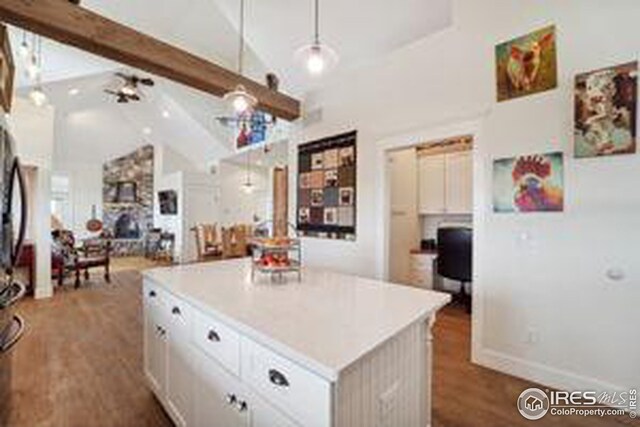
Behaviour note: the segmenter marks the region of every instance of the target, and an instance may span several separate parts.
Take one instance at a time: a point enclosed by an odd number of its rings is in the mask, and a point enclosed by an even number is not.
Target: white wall
[[[255,190],[251,193],[246,193],[240,188],[247,180],[246,166],[240,166],[233,163],[222,161],[219,166],[217,176],[217,181],[219,189],[220,225],[230,225],[239,223],[250,224],[254,223],[254,214],[262,221],[272,218],[270,206],[272,196],[270,172],[268,168],[252,167],[250,177]]]
[[[176,191],[178,199],[178,210],[177,215],[162,215],[158,211],[154,219],[155,226],[174,234],[175,238],[174,256],[177,262],[183,263],[192,262],[197,259],[197,253],[194,234],[190,229],[198,223],[216,223],[219,219],[218,206],[216,196],[217,189],[214,177],[204,173],[178,171],[173,173],[162,175],[156,182],[156,206],[158,206],[157,197],[158,191],[169,190]]]
[[[521,0],[456,0],[453,28],[418,42],[329,87],[310,98],[307,108],[323,107],[323,122],[299,131],[296,141],[305,141],[352,129],[358,129],[358,211],[357,242],[304,239],[305,262],[359,274],[383,276],[386,235],[383,148],[412,144],[417,139],[445,137],[471,132],[475,134],[474,185],[474,361],[560,388],[625,389],[640,384],[640,343],[631,337],[637,336],[640,271],[636,245],[640,238],[640,193],[636,188],[640,178],[640,155],[583,160],[572,159],[572,79],[576,73],[637,59],[640,51],[640,8],[635,0],[604,2],[597,0]],[[490,204],[492,158],[560,149],[566,152],[566,210],[561,214],[493,215]],[[494,45],[552,23],[557,26],[560,89],[499,104],[495,103]],[[607,269],[620,269],[626,277],[617,283],[606,278]],[[295,179],[292,173],[291,198],[295,207]],[[292,148],[290,158],[295,172],[296,152]]]
[[[51,178],[51,162],[53,153],[54,135],[54,110],[50,107],[37,108],[29,100],[15,97],[11,114],[8,118],[9,125],[16,143],[16,151],[23,165],[35,167],[35,205],[29,207],[29,213],[37,225],[36,236],[36,262],[37,268],[35,282],[35,298],[42,298],[51,296],[53,292],[51,280],[51,229],[50,224]]]

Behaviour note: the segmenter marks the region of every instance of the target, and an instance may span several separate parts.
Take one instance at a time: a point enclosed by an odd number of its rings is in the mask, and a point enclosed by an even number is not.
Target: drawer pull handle
[[[237,397],[233,394],[227,394],[226,397],[226,401],[228,405],[234,405],[237,401]]]
[[[282,387],[287,387],[289,386],[289,382],[286,377],[282,373],[277,370],[273,369],[269,369],[269,376],[270,382],[277,386]]]
[[[217,332],[213,330],[210,330],[207,337],[209,341],[215,342],[219,342],[220,340],[220,338]]]
[[[181,313],[181,311],[179,307],[175,306],[172,310],[172,314],[176,315],[180,315]]]
[[[155,295],[157,295],[155,291],[151,290],[149,293],[149,297],[153,298],[157,296]]]

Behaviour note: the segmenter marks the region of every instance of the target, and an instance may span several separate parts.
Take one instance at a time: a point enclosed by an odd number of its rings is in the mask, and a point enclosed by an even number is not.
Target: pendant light
[[[251,182],[251,169],[250,156],[251,150],[247,150],[247,157],[246,176],[246,180],[242,185],[241,187],[243,191],[247,194],[252,194],[255,189],[255,185]]]
[[[42,40],[38,35],[36,46],[37,44],[37,57],[34,52],[33,64],[37,69],[38,71],[35,77],[36,82],[36,86],[29,92],[29,97],[36,107],[40,107],[44,106],[47,101],[47,97],[43,89],[42,84],[41,76],[42,62]]]
[[[27,76],[30,80],[34,81],[38,80],[41,73],[41,40],[40,36],[32,35],[32,44],[33,48],[32,50],[26,66],[26,72]]]
[[[18,51],[19,56],[23,61],[27,61],[29,57],[30,50],[29,45],[27,41],[27,32],[23,30],[22,33],[22,40],[19,46]]]
[[[325,43],[321,42],[320,37],[320,13],[319,0],[314,0],[314,37],[312,43],[301,48],[295,54],[297,62],[301,63],[312,77],[318,77],[334,68],[338,61],[338,56],[334,50]]]
[[[258,102],[256,98],[248,92],[242,84],[238,84],[233,90],[225,94],[223,98],[226,101],[232,106],[234,112],[239,115],[249,114],[257,104]],[[244,50],[244,19],[245,21],[244,4],[245,0],[240,0],[240,26],[239,33],[240,37],[239,41],[238,64],[238,73],[241,77],[243,74]]]

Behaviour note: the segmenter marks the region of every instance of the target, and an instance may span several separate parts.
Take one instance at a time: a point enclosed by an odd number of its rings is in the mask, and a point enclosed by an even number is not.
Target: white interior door
[[[420,238],[419,233],[418,210],[418,184],[417,157],[415,149],[407,149],[388,153],[388,171],[390,194],[390,224],[389,247],[389,278],[392,282],[410,284],[411,280],[410,273],[410,251],[418,246]]]

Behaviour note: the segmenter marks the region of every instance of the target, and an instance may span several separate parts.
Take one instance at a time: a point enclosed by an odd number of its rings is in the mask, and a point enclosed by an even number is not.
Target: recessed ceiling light
[[[146,135],[150,135],[152,133],[152,129],[150,127],[147,127],[143,128],[143,133]]]
[[[77,88],[73,88],[69,90],[69,95],[71,96],[75,96],[79,94],[80,90]]]
[[[162,117],[166,119],[170,118],[170,113],[166,110],[165,109],[162,113]]]

